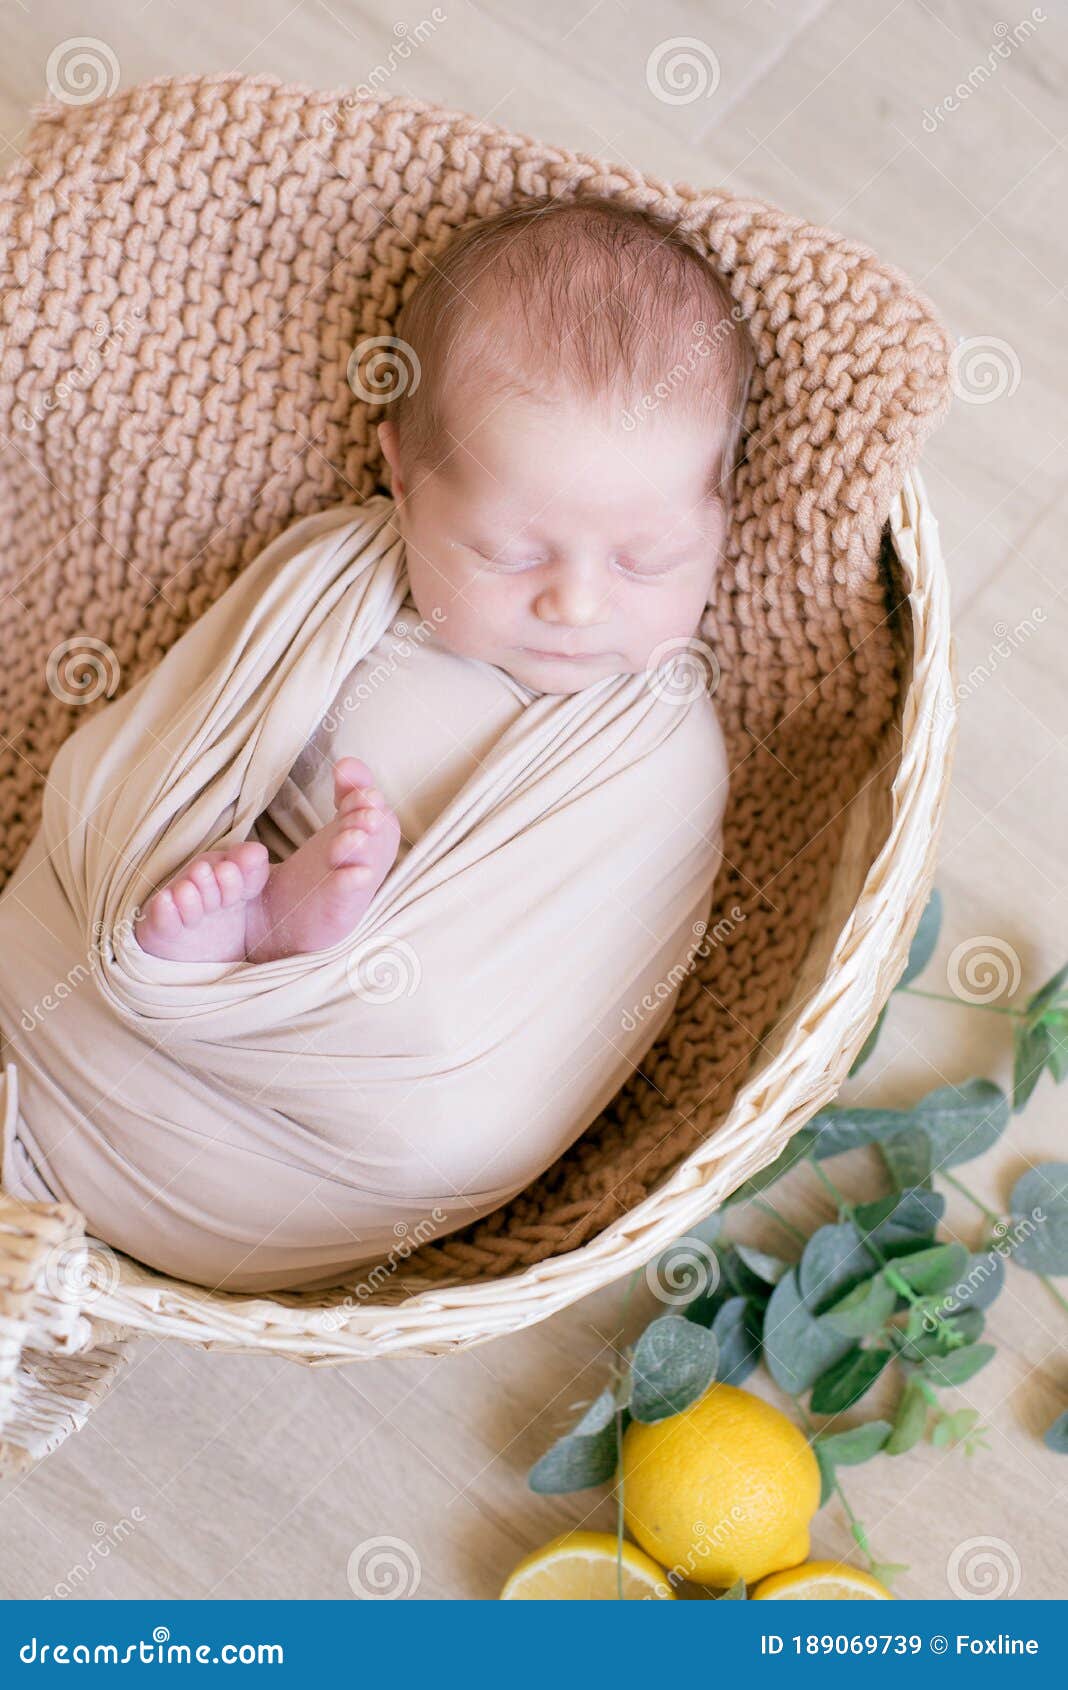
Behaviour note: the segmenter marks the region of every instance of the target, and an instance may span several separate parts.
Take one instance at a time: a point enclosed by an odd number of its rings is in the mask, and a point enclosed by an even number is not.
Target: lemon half
[[[773,1574],[763,1580],[751,1593],[752,1599],[836,1600],[841,1599],[893,1599],[891,1592],[870,1573],[842,1564],[829,1561],[812,1561],[801,1566]]]
[[[618,1545],[615,1534],[577,1530],[563,1534],[521,1560],[501,1590],[501,1599],[532,1599],[615,1600],[619,1598]],[[662,1568],[641,1550],[627,1541],[622,1544],[622,1599],[675,1599]]]

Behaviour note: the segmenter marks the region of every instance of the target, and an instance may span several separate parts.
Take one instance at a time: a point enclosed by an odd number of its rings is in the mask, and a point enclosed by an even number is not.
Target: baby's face
[[[724,506],[705,492],[718,449],[706,425],[660,410],[627,430],[622,415],[569,403],[553,408],[516,398],[450,420],[458,444],[444,466],[405,485],[393,424],[381,424],[380,441],[390,463],[413,600],[448,649],[498,665],[538,692],[572,693],[612,675],[642,671],[660,660],[660,646],[694,635],[707,601],[726,530]]]

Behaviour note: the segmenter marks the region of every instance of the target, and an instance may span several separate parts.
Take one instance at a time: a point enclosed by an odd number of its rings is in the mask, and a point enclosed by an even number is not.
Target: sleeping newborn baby
[[[405,541],[411,608],[446,650],[503,670],[518,683],[517,697],[571,693],[617,675],[647,672],[696,634],[725,537],[729,488],[751,367],[751,347],[720,276],[674,233],[642,213],[599,200],[577,206],[545,201],[512,210],[461,232],[423,278],[397,326],[408,379],[378,437],[392,473],[396,529]],[[142,948],[166,959],[262,961],[319,950],[352,933],[397,858],[401,821],[375,782],[372,745],[332,763],[331,817],[280,861],[257,838],[199,855],[148,900],[134,930]],[[284,800],[265,816],[267,838],[284,810]],[[322,763],[322,735],[310,756]]]
[[[715,660],[698,633],[721,554],[752,353],[722,277],[669,225],[610,201],[532,202],[461,230],[426,269],[401,310],[392,347],[407,373],[378,432],[393,492],[313,511],[278,534],[150,670],[70,736],[50,769],[41,829],[0,900],[0,949],[24,959],[20,971],[0,970],[0,1054],[6,1067],[4,1187],[22,1196],[75,1203],[93,1235],[174,1277],[235,1291],[331,1284],[409,1238],[439,1237],[499,1208],[554,1163],[608,1105],[666,1026],[710,915],[728,787],[727,755],[708,681]],[[57,1004],[54,982],[80,982]]]

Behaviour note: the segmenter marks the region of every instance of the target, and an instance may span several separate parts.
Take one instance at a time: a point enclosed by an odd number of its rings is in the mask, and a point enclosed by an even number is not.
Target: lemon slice
[[[614,1534],[577,1530],[562,1534],[522,1560],[511,1573],[501,1592],[501,1599],[529,1599],[615,1600],[619,1598],[618,1543]],[[624,1599],[676,1599],[662,1568],[640,1549],[628,1542],[622,1544],[622,1594]]]
[[[770,1575],[761,1581],[751,1593],[752,1599],[836,1600],[893,1599],[891,1592],[870,1573],[842,1564],[828,1561],[812,1561],[800,1566]]]

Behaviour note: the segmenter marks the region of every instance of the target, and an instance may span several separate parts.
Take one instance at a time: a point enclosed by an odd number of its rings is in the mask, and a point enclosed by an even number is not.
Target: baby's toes
[[[196,886],[200,894],[203,913],[208,916],[214,913],[221,907],[222,900],[215,867],[208,859],[198,859],[190,865],[186,873]]]
[[[235,848],[230,854],[230,860],[236,863],[242,874],[244,882],[244,892],[246,897],[254,897],[262,890],[268,879],[270,866],[267,848],[261,844],[253,842],[247,842]]]
[[[187,870],[183,875],[174,881],[169,890],[182,922],[186,926],[196,925],[202,920],[205,912],[202,893],[200,887]]]
[[[161,937],[171,938],[182,932],[183,924],[180,912],[169,887],[152,894],[144,908],[144,919],[152,931]]]
[[[223,908],[230,908],[239,903],[246,897],[245,875],[237,862],[229,859],[224,859],[215,865],[215,874]]]
[[[369,838],[368,832],[362,828],[346,827],[339,830],[331,843],[328,856],[331,867],[337,869],[360,862]]]
[[[339,759],[334,766],[334,791],[335,805],[340,808],[344,798],[356,791],[373,786],[374,777],[367,764],[354,756],[347,756]]]

